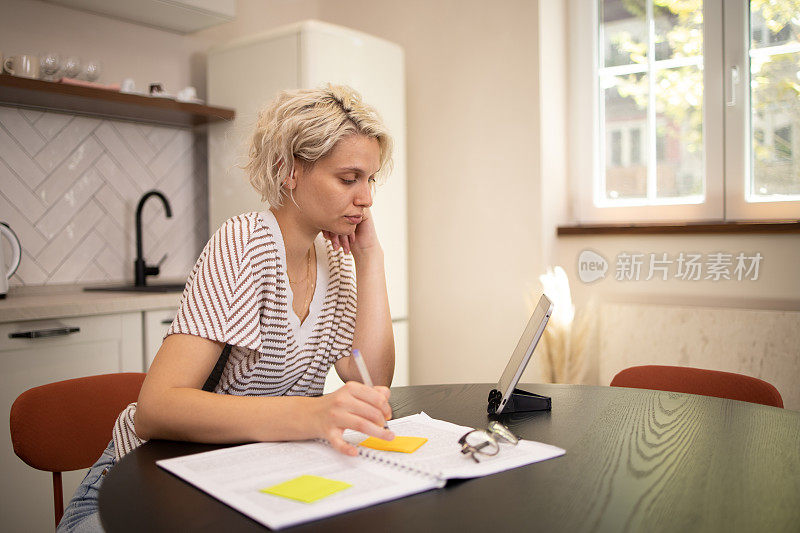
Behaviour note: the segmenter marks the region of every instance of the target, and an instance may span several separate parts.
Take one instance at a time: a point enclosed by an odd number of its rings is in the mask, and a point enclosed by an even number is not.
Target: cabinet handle
[[[165,319],[161,321],[162,326],[163,325],[171,325],[173,321],[173,319]]]
[[[36,330],[21,332],[10,333],[8,338],[28,338],[28,339],[49,337],[64,336],[79,332],[80,332],[80,327],[72,327],[66,326],[64,327],[50,329]]]

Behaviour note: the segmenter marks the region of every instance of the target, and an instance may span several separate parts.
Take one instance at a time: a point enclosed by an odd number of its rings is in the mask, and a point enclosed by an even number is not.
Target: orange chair
[[[19,396],[12,406],[10,414],[10,427],[12,444],[16,455],[29,465],[37,469],[52,472],[53,478],[55,521],[56,527],[60,521],[64,510],[61,472],[89,468],[95,463],[109,443],[116,418],[129,403],[136,401],[145,377],[145,373],[120,373],[86,377],[57,382],[30,389]]]
[[[612,378],[611,386],[648,389],[695,394],[738,400],[783,408],[783,402],[779,391],[768,382],[741,374],[684,367],[651,365],[631,367],[621,371]]]

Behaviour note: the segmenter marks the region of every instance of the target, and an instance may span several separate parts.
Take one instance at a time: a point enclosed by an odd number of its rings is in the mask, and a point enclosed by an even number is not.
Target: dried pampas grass
[[[576,312],[572,299],[568,281],[564,268],[557,266],[540,277],[544,293],[554,304],[553,313],[536,350],[536,372],[538,381],[552,383],[586,383],[588,375],[590,346],[596,345],[596,305],[591,303]]]

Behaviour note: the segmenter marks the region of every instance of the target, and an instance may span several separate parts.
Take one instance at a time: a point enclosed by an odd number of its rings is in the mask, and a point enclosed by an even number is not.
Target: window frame
[[[600,134],[605,132],[600,121],[598,1],[594,0],[569,0],[570,25],[569,40],[570,110],[568,143],[579,153],[590,153],[591,157],[571,157],[568,165],[572,211],[578,223],[753,220],[774,220],[800,217],[800,201],[774,201],[752,202],[746,200],[746,178],[749,174],[748,163],[750,101],[746,83],[731,84],[731,68],[737,65],[744,81],[749,79],[749,0],[735,0],[721,0],[704,0],[703,67],[704,71],[703,120],[705,200],[697,203],[683,203],[679,200],[666,198],[655,205],[637,205],[641,200],[632,200],[627,206],[623,200],[612,206],[601,198],[601,187],[595,188],[604,154],[600,153]],[[730,34],[732,27],[741,37],[736,44],[727,39],[723,49],[723,35]],[[649,134],[645,130],[641,146],[650,143]],[[727,105],[733,95],[737,105]]]
[[[749,185],[750,169],[749,151],[750,147],[749,133],[751,129],[751,93],[747,82],[733,83],[732,74],[734,68],[744,74],[743,79],[749,81],[750,63],[749,45],[750,33],[749,0],[725,0],[724,21],[726,35],[739,35],[741,39],[726,39],[724,64],[726,101],[725,116],[725,146],[727,147],[725,161],[726,174],[725,187],[725,216],[729,220],[800,219],[800,201],[767,200],[756,202],[747,200],[747,189]]]

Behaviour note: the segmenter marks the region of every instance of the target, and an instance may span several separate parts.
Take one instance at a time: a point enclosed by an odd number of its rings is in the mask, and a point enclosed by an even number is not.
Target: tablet
[[[502,413],[517,385],[542,335],[553,310],[553,304],[546,296],[542,295],[496,387],[490,395],[490,405],[495,404],[493,411],[497,414]]]

